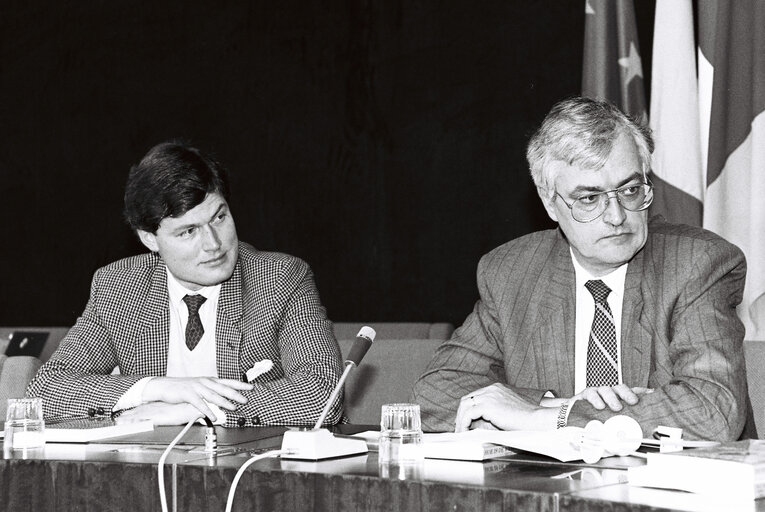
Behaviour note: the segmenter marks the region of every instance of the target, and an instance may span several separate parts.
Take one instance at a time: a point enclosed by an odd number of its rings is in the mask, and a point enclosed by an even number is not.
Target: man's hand
[[[586,400],[598,410],[603,410],[606,406],[612,411],[617,412],[622,410],[623,404],[634,405],[638,403],[640,395],[653,392],[653,389],[641,387],[637,387],[631,388],[624,384],[619,384],[615,386],[587,387],[572,398]]]
[[[541,430],[555,428],[557,415],[557,409],[551,408],[545,408],[527,401],[506,386],[497,383],[480,389],[461,398],[455,421],[455,432],[460,432],[468,430],[474,420],[483,420],[502,430]]]
[[[492,431],[500,430],[496,426],[489,422],[482,419],[478,419],[473,421],[470,425],[469,429],[472,430],[482,429],[483,430],[494,430]]]
[[[244,404],[248,400],[239,392],[253,390],[253,385],[231,379],[225,379],[209,377],[180,378],[164,377],[156,377],[147,383],[144,389],[142,398],[144,402],[163,402],[169,404],[190,404],[207,417],[214,418],[215,414],[205,402],[206,401],[228,410],[235,410],[237,405],[233,403]]]
[[[150,420],[155,425],[183,425],[194,419],[201,417],[201,413],[193,406],[187,403],[172,404],[163,402],[151,402],[132,409],[126,410],[114,420],[117,424],[132,423],[146,420]]]

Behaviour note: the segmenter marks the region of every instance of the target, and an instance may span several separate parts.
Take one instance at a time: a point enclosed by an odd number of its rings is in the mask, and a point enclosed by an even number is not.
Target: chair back
[[[373,344],[359,366],[351,371],[345,383],[345,413],[351,423],[362,424],[379,425],[382,404],[411,401],[412,386],[424,371],[442,340],[432,339],[378,339]],[[339,339],[339,343],[343,356],[347,355],[353,343],[353,339]]]
[[[0,327],[0,353],[5,354],[14,337],[29,335],[29,339],[30,343],[29,348],[39,348],[35,342],[41,338],[44,340],[40,353],[23,353],[23,355],[31,355],[38,358],[43,362],[47,361],[53,353],[58,347],[60,342],[70,329],[70,327]],[[15,345],[10,349],[13,351],[17,350],[19,346]]]
[[[0,421],[4,421],[7,409],[7,402],[9,398],[21,398],[25,396],[26,387],[36,374],[41,365],[41,361],[35,357],[27,356],[15,356],[9,357],[0,353]]]
[[[354,339],[362,325],[370,325],[376,330],[376,340],[389,339],[394,339],[401,340],[408,339],[412,340],[417,339],[430,339],[445,340],[450,338],[454,328],[452,324],[444,322],[431,323],[421,322],[379,322],[377,323],[345,322],[334,323],[334,331],[337,339]]]

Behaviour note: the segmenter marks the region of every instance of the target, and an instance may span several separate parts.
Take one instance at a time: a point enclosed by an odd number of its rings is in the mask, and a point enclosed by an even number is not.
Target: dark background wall
[[[86,304],[92,272],[103,264],[144,250],[121,220],[122,190],[128,169],[153,145],[170,137],[183,137],[218,156],[231,170],[234,194],[231,202],[240,237],[259,248],[292,253],[310,262],[330,318],[339,321],[449,321],[460,324],[476,300],[475,267],[481,255],[497,245],[531,231],[552,226],[537,199],[524,159],[525,141],[553,103],[580,90],[585,1],[303,1],[258,2],[36,1],[0,6],[0,177],[2,212],[0,258],[0,325],[71,325]],[[653,1],[637,4],[645,73],[649,73]]]

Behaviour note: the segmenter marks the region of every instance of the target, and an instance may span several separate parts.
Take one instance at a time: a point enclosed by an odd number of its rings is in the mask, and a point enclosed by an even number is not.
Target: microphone
[[[345,361],[345,369],[312,430],[308,431],[286,431],[283,437],[282,449],[287,451],[281,458],[317,460],[328,458],[365,453],[368,451],[366,443],[363,439],[337,438],[329,430],[320,428],[340,392],[351,370],[359,365],[364,356],[371,346],[376,335],[375,330],[365,325],[359,332]]]
[[[359,332],[345,361],[346,365],[350,364],[357,367],[373,343],[376,333],[371,327],[363,326]]]

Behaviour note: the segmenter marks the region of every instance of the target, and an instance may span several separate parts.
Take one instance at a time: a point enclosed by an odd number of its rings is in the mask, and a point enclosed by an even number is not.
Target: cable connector
[[[206,426],[205,433],[205,437],[204,452],[207,454],[217,454],[217,435],[215,427],[211,419],[206,416],[205,415],[204,419]]]

